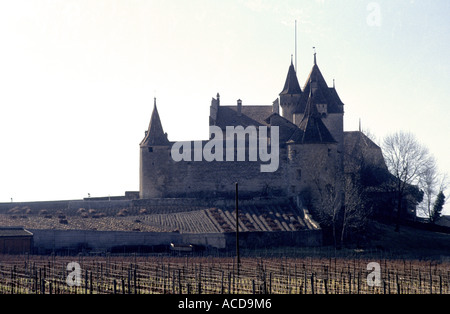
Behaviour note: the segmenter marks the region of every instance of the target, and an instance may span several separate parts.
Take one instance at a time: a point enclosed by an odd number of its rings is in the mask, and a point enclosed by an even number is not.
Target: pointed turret
[[[333,82],[333,87],[328,87],[328,86],[318,66],[316,53],[314,53],[314,64],[312,69],[308,77],[305,85],[303,89],[304,91],[308,91],[312,90],[316,99],[319,103],[327,105],[327,113],[343,113],[343,107],[344,105],[340,99],[336,91]]]
[[[156,104],[156,97],[154,100],[154,106],[149,125],[148,129],[145,133],[145,137],[140,144],[140,146],[166,146],[170,144],[167,138],[167,134],[163,130],[163,129],[158,112]]]
[[[312,90],[314,92],[319,89],[320,90],[322,94],[324,94],[328,93],[328,86],[317,64],[316,53],[314,53],[314,64],[312,69],[307,79],[304,89],[306,91]]]
[[[292,122],[293,122],[293,115],[298,109],[302,96],[302,91],[298,81],[296,71],[291,58],[291,63],[288,72],[286,80],[282,92],[278,95],[280,96],[280,100],[279,104],[282,109],[282,116]]]
[[[293,134],[289,141],[302,144],[325,143],[336,143],[336,141],[333,137],[328,129],[323,122],[320,114],[317,108],[316,97],[311,89],[307,103],[305,113],[297,131]]]
[[[301,88],[299,84],[295,68],[291,59],[291,64],[289,68],[287,76],[284,87],[280,95],[292,95],[301,94],[302,92]]]

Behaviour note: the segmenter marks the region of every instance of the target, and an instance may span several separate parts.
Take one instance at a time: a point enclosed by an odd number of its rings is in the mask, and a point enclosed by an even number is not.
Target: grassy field
[[[369,240],[366,247],[392,254],[396,256],[405,258],[438,259],[450,260],[450,234],[421,230],[406,226],[400,226],[399,232],[394,232],[394,225],[383,224],[374,222],[369,230],[368,235]]]

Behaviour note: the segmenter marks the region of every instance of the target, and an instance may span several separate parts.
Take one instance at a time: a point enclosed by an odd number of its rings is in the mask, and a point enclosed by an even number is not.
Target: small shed
[[[30,253],[32,249],[33,238],[33,234],[29,231],[21,227],[0,227],[0,254],[17,254]]]

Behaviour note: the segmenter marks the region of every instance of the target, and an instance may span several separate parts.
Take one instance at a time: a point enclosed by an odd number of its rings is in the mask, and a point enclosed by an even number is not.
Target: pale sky
[[[155,96],[163,126],[171,141],[207,139],[210,99],[220,92],[222,105],[235,105],[237,99],[242,99],[244,105],[270,105],[281,92],[295,46],[295,19],[298,24],[298,77],[302,87],[313,65],[313,47],[316,47],[318,64],[330,87],[335,79],[337,91],[345,105],[344,129],[349,131],[358,129],[358,121],[381,141],[386,134],[399,130],[411,131],[435,156],[441,171],[450,173],[450,150],[447,139],[450,134],[450,88],[450,2],[446,0],[399,0],[395,1],[333,0],[231,0],[227,1],[205,0],[140,1],[134,0],[0,0],[0,146],[0,202],[39,200],[76,199],[91,196],[123,195],[125,191],[139,190],[139,144],[148,125]]]

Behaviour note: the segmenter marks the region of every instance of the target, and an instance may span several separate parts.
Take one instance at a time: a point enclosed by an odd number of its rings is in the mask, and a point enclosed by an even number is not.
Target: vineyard
[[[239,265],[233,257],[186,257],[100,256],[96,257],[78,256],[72,257],[50,256],[15,256],[5,255],[0,257],[0,294],[196,294],[431,294],[450,294],[450,262],[445,262],[410,260],[377,260],[334,258],[241,258]],[[367,267],[370,262],[378,263],[380,280],[377,285],[370,284],[368,279],[373,277],[373,269]]]
[[[214,208],[186,206],[165,206],[153,208],[108,208],[99,210],[82,208],[76,209],[45,209],[34,211],[27,207],[16,207],[0,212],[0,226],[22,226],[28,229],[80,230],[115,231],[165,232],[198,233],[219,233],[235,231],[235,214],[234,207]],[[293,231],[318,229],[318,226],[309,215],[302,212],[290,204],[283,205],[271,205],[260,207],[254,205],[241,207],[239,211],[240,230],[253,232],[262,231],[266,232],[277,231]]]

